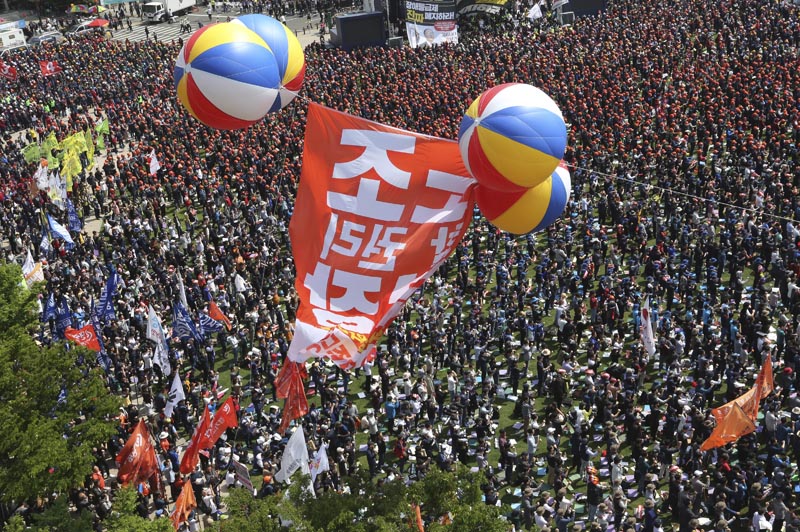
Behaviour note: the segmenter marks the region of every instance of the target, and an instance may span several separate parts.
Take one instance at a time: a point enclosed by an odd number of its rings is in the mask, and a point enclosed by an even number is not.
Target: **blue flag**
[[[204,338],[194,323],[185,307],[177,300],[173,307],[173,327],[172,336],[183,340],[190,339],[194,339],[199,342],[203,342]]]
[[[50,232],[53,238],[59,238],[65,241],[69,245],[74,246],[74,242],[70,235],[68,230],[62,225],[58,222],[49,214],[47,214],[48,223]]]
[[[80,232],[83,228],[83,224],[78,214],[72,201],[68,197],[67,202],[68,224],[69,230],[75,232]]]
[[[223,328],[223,324],[215,320],[206,314],[201,312],[199,315],[199,324],[200,334],[204,337],[209,333],[220,332]]]
[[[96,310],[96,317],[104,323],[110,320],[114,320],[116,318],[114,308],[113,299],[116,294],[117,288],[119,281],[119,275],[113,265],[111,267],[111,272],[104,288],[101,293],[98,307]]]
[[[40,251],[43,256],[47,257],[50,250],[50,240],[47,229],[43,227],[42,235],[42,239],[39,247]]]
[[[47,322],[56,315],[56,308],[55,297],[53,293],[50,293],[45,303],[41,319],[42,322]]]
[[[66,328],[72,326],[72,314],[65,296],[61,296],[58,306],[55,311],[55,320],[56,338],[61,340],[64,336],[64,332]]]
[[[102,329],[99,323],[94,303],[93,300],[90,314],[92,326],[94,327],[97,339],[100,346],[100,350],[97,354],[96,360],[100,366],[104,368],[105,372],[108,373],[112,367],[112,363],[105,349],[104,342],[102,336]]]

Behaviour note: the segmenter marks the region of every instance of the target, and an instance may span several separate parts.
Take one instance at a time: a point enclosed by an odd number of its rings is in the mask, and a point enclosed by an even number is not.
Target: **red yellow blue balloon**
[[[563,212],[569,202],[571,183],[569,171],[562,162],[551,176],[537,186],[517,192],[506,193],[496,191],[479,184],[476,188],[476,201],[483,215],[494,225],[500,229],[515,234],[524,234],[543,229],[555,221]]]
[[[195,32],[185,43],[176,60],[174,71],[174,82],[179,100],[189,113],[208,126],[220,129],[239,129],[247,127],[260,120],[271,110],[280,96],[279,89],[281,80],[276,59],[271,49],[263,39],[254,32],[240,24],[222,23],[205,26]]]
[[[525,189],[539,185],[553,173],[564,154],[567,141],[567,130],[562,114],[556,103],[541,90],[530,85],[518,83],[509,83],[496,86],[486,91],[473,101],[462,120],[459,135],[459,144],[464,164],[475,179],[486,188],[507,192],[521,192]]]
[[[298,93],[303,84],[306,66],[303,49],[299,41],[291,29],[276,19],[265,15],[257,14],[250,14],[239,17],[231,22],[244,25],[262,38],[271,49],[277,61],[280,80],[280,97],[269,111],[276,111],[286,106]]]

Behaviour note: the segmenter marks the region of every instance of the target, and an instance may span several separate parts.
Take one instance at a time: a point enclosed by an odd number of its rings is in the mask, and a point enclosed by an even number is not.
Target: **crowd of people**
[[[117,317],[101,331],[113,366],[106,376],[110,389],[132,401],[119,420],[119,436],[97,451],[97,469],[74,496],[76,508],[93,508],[102,519],[104,489],[111,462],[138,417],[145,417],[161,443],[169,491],[141,498],[141,514],[166,511],[184,480],[177,474],[178,444],[187,441],[205,405],[215,406],[229,391],[239,402],[240,423],[189,478],[204,513],[217,516],[232,456],[238,456],[262,480],[257,497],[272,496],[280,487],[273,480],[287,437],[278,433],[282,404],[275,399],[275,375],[288,349],[297,303],[288,230],[302,159],[305,103],[312,101],[404,129],[454,139],[468,103],[490,85],[518,80],[541,87],[558,102],[568,123],[572,198],[563,216],[543,233],[516,238],[497,231],[478,215],[460,246],[393,323],[373,365],[347,374],[320,360],[309,367],[310,411],[303,421],[311,450],[328,445],[332,470],[317,477],[317,490],[344,490],[342,479],[365,467],[373,478],[417,479],[432,468],[451,469],[457,462],[484,471],[486,504],[509,503],[508,524],[518,530],[661,530],[677,524],[680,531],[797,530],[800,390],[800,243],[797,145],[800,138],[800,24],[795,6],[773,0],[725,0],[711,3],[616,0],[604,14],[550,29],[524,18],[524,6],[496,18],[460,23],[460,44],[429,49],[329,49],[315,44],[306,49],[307,77],[302,94],[291,106],[247,130],[227,132],[203,128],[179,106],[172,87],[172,68],[179,42],[118,43],[92,38],[12,54],[3,59],[19,71],[18,81],[1,81],[0,227],[8,261],[32,253],[47,262],[45,292],[65,296],[75,316],[86,316],[114,266],[123,280],[116,302]],[[22,146],[53,131],[60,138],[93,125],[102,115],[110,122],[106,159],[76,180],[72,197],[84,219],[103,219],[102,230],[86,232],[71,251],[57,241],[41,250],[41,209],[65,219],[43,193],[30,193],[33,170],[20,156]],[[145,337],[148,304],[168,323],[180,276],[191,312],[197,317],[213,299],[235,325],[204,342],[173,341],[170,357],[186,380],[187,398],[169,419],[163,414],[171,379],[153,363],[153,345]],[[758,431],[722,449],[698,451],[715,424],[709,410],[735,397],[752,384],[766,357],[773,359],[776,389],[762,401]],[[639,340],[640,306],[649,298],[658,347],[650,357]],[[56,60],[64,71],[57,76],[41,77],[38,60]],[[148,156],[154,149],[162,168],[151,176]],[[44,323],[40,338],[51,341],[53,324]]]

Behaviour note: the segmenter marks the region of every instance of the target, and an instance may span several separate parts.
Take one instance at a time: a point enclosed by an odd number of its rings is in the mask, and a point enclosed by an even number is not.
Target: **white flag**
[[[171,388],[170,388],[168,401],[165,407],[164,412],[165,417],[172,417],[173,410],[181,400],[185,400],[185,395],[182,382],[180,376],[179,371],[176,371]]]
[[[153,149],[150,154],[149,170],[151,175],[155,175],[161,167],[156,154],[155,149]]]
[[[66,187],[66,180],[61,177],[58,171],[48,174],[48,196],[53,204],[63,211],[66,207],[67,192]]]
[[[275,480],[279,482],[285,482],[295,471],[299,469],[305,474],[310,474],[308,450],[302,425],[299,425],[290,438],[286,446],[282,457],[280,470],[275,474]]]
[[[37,170],[34,174],[33,177],[39,190],[47,190],[48,186],[48,179],[47,168],[41,165],[40,165]]]
[[[534,4],[534,5],[530,10],[527,16],[532,21],[543,17],[543,16],[540,5],[538,4]]]
[[[184,308],[188,310],[189,306],[186,299],[185,289],[181,274],[178,271],[176,274],[179,291],[179,297],[182,304]]]
[[[42,269],[42,266],[40,262],[34,262],[31,252],[28,250],[26,259],[22,267],[23,275],[28,288],[29,288],[36,282],[45,280]]]
[[[552,4],[552,9],[555,10],[560,7],[561,7],[569,3],[569,0],[554,0]]]
[[[640,309],[641,322],[640,327],[641,340],[645,349],[650,356],[654,355],[656,351],[653,329],[652,328],[651,316],[649,304],[649,298],[646,298]]]
[[[312,459],[310,466],[310,472],[312,484],[313,485],[317,476],[321,473],[330,469],[327,451],[327,445],[323,444],[319,450],[315,454],[314,459]]]
[[[168,347],[165,335],[160,320],[151,305],[148,305],[148,312],[147,338],[155,342],[156,346],[154,356],[154,363],[160,367],[163,375],[168,376],[171,372],[171,367],[169,363]]]

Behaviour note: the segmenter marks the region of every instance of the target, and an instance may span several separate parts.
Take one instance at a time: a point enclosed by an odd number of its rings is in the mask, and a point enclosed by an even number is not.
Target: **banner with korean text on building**
[[[457,10],[459,15],[466,15],[483,14],[498,15],[504,13],[508,8],[509,0],[459,0],[457,4]]]
[[[300,299],[294,338],[289,349],[289,358],[293,363],[328,356],[342,369],[360,367],[406,301],[451,253],[462,238],[470,222],[473,209],[473,183],[462,162],[456,142],[403,131],[311,104],[308,114],[302,172],[295,211],[290,224],[290,233],[297,272],[296,288]]]
[[[426,2],[420,1],[406,0],[405,6],[406,10],[406,27],[409,43],[412,48],[431,46],[446,43],[458,43],[458,28],[456,22],[456,0],[430,1]]]

